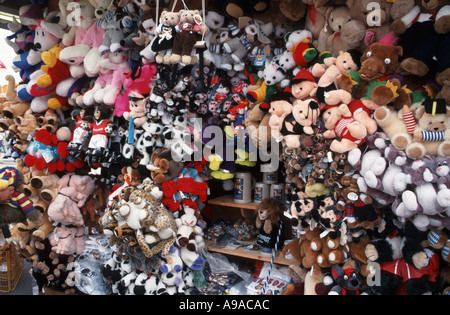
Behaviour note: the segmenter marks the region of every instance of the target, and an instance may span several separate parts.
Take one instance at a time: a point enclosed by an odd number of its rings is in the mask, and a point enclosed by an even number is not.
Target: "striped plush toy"
[[[38,226],[42,224],[42,213],[35,208],[31,200],[22,192],[23,188],[23,176],[21,172],[15,168],[9,167],[0,169],[0,190],[4,190],[11,186],[14,186],[14,191],[9,202],[0,204],[0,224],[5,224],[21,222],[25,222],[27,219]]]

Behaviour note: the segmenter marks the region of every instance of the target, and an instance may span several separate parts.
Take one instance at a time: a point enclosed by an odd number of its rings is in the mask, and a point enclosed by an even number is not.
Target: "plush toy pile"
[[[20,18],[7,25],[13,34],[6,39],[17,55],[12,65],[22,79],[18,83],[9,75],[6,98],[0,106],[0,127],[10,133],[9,144],[24,179],[21,191],[41,214],[38,219],[23,215],[14,222],[8,241],[18,243],[25,258],[33,263],[33,274],[42,289],[45,285],[73,294],[77,288],[77,257],[86,256],[86,242],[88,235],[106,235],[113,251],[100,270],[113,294],[193,294],[206,264],[204,235],[209,223],[208,198],[233,190],[233,179],[238,169],[258,173],[261,162],[251,159],[252,147],[265,152],[279,152],[279,176],[288,183],[287,209],[293,229],[293,238],[280,253],[296,262],[288,269],[293,282],[282,294],[443,294],[448,292],[450,208],[450,33],[450,4],[449,0],[343,1],[316,0],[206,1],[169,1],[61,0],[57,2],[33,2],[20,8]]]

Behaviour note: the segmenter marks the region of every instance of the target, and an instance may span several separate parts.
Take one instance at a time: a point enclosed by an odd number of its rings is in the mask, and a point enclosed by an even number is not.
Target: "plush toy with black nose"
[[[359,277],[360,267],[358,262],[354,260],[347,260],[342,267],[339,265],[333,265],[331,273],[332,277],[336,284],[330,291],[328,295],[361,295],[360,287],[361,285],[361,280]]]

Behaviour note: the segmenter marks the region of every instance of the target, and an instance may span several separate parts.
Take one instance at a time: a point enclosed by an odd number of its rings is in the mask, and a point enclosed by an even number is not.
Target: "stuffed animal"
[[[98,47],[98,51],[101,55],[107,51],[114,53],[123,48],[121,44],[122,42],[131,32],[130,28],[132,21],[131,17],[125,15],[124,17],[110,21],[106,22],[104,34],[102,44]]]
[[[1,190],[9,189],[13,188],[12,193],[11,200],[7,203],[2,204],[1,218],[2,226],[5,224],[16,223],[29,221],[36,226],[40,226],[43,222],[42,213],[34,207],[33,202],[23,193],[24,185],[24,178],[22,173],[18,169],[10,167],[5,167],[0,170]]]
[[[326,13],[330,6],[328,4],[326,5],[315,0],[301,0],[307,7],[307,13],[305,19],[305,29],[310,31],[313,39],[318,40],[320,33],[324,28],[327,22]]]
[[[180,12],[175,12],[163,11],[160,18],[161,24],[158,25],[155,31],[155,37],[151,45],[151,51],[157,54],[155,58],[156,62],[159,63],[170,64],[171,54],[174,42],[177,32],[176,28],[180,21]],[[142,50],[141,55],[150,60],[152,59],[146,52],[149,48]]]
[[[94,113],[94,122],[91,123],[90,128],[92,132],[88,146],[87,157],[90,163],[94,165],[102,162],[105,158],[105,154],[109,147],[109,138],[113,130],[113,124],[111,120],[109,120],[110,114],[110,110],[105,107],[97,107]]]
[[[390,295],[395,294],[403,284],[404,286],[403,292],[410,295],[427,294],[434,294],[436,282],[439,272],[439,259],[438,255],[427,248],[424,248],[420,243],[426,244],[428,232],[418,230],[411,221],[407,220],[404,227],[404,236],[398,234],[399,230],[389,218],[386,222],[386,227],[379,237],[366,246],[365,254],[370,261],[374,261],[380,264],[379,285],[372,286],[372,290],[377,294]]]
[[[345,4],[350,10],[350,18],[355,21],[362,23],[362,27],[355,32],[355,34],[365,33],[363,40],[358,48],[362,51],[373,42],[377,41],[381,42],[386,38],[390,38],[391,26],[391,10],[394,5],[388,2],[379,0],[373,1],[367,0],[359,1],[351,0]],[[396,8],[397,14],[401,14],[405,10],[405,3],[409,1],[400,1],[395,4]]]
[[[413,142],[406,150],[407,155],[412,158],[418,158],[423,157],[426,153],[442,156],[450,156],[450,145],[447,134],[448,126],[447,122],[449,118],[449,107],[446,106],[445,100],[441,99],[426,99],[422,106],[416,109],[415,113],[415,117],[417,121],[417,126],[414,133],[414,138]]]
[[[340,51],[348,51],[352,49],[358,48],[365,35],[365,28],[362,21],[354,20],[350,17],[350,9],[346,6],[338,6],[336,7],[329,7],[326,13],[327,20],[326,25],[319,34],[318,43],[318,50],[322,52],[329,51],[334,55],[338,55]]]
[[[176,244],[180,247],[186,246],[188,250],[192,251],[196,251],[200,248],[204,246],[203,236],[203,232],[201,227],[197,225],[199,213],[193,209],[185,206],[180,213],[180,217],[175,220],[178,228],[177,233],[177,237]]]
[[[46,73],[38,78],[36,83],[39,88],[44,89],[44,88],[51,92],[50,88],[56,88],[56,85],[63,80],[68,78],[70,75],[69,67],[65,64],[61,62],[59,58],[59,54],[62,49],[61,44],[57,44],[50,49],[46,51],[42,52],[41,57],[44,64],[40,69]]]
[[[256,227],[260,230],[257,239],[257,244],[261,247],[261,251],[267,254],[271,254],[273,249],[277,246],[277,235],[280,235],[278,242],[279,242],[278,248],[281,248],[280,244],[283,244],[284,241],[292,238],[287,231],[291,231],[290,221],[284,218],[285,204],[274,198],[265,198],[258,206],[258,210],[255,223]],[[281,227],[282,231],[278,231]]]
[[[319,105],[314,99],[309,99],[304,101],[298,100],[294,101],[292,113],[287,115],[279,126],[280,133],[283,137],[283,142],[288,146],[292,148],[298,148],[300,144],[300,135],[305,134],[311,135],[315,132],[312,127],[316,124],[319,114]]]
[[[367,136],[367,131],[366,127],[354,119],[347,105],[343,104],[338,107],[333,106],[324,110],[322,117],[323,117],[325,126],[328,130],[324,133],[324,137],[330,139],[338,137],[341,140],[335,140],[331,143],[330,148],[333,151],[337,153],[344,153],[348,152],[364,143]]]
[[[95,187],[92,179],[88,176],[80,176],[69,173],[58,180],[58,193],[55,199],[50,205],[48,209],[48,214],[50,219],[56,222],[59,222],[66,225],[84,226],[84,221],[80,209],[85,203],[89,196],[93,191]]]
[[[406,14],[392,23],[392,29],[400,38],[399,44],[403,47],[405,59],[400,63],[401,72],[424,77],[435,64],[433,57],[440,54],[438,52],[441,48],[442,35],[448,33],[448,27],[441,27],[448,22],[449,17],[448,12],[448,1],[425,1],[417,0],[414,7]],[[447,68],[438,65],[439,72]],[[446,64],[445,60],[437,60],[438,64],[442,62]],[[422,47],[426,46],[426,50]]]
[[[146,166],[151,172],[151,177],[153,181],[157,184],[161,184],[166,181],[170,181],[177,177],[181,172],[184,167],[183,163],[173,160],[170,150],[164,149],[157,149],[152,153],[151,158],[151,165]]]
[[[84,232],[84,227],[72,228],[60,227],[56,227],[55,229],[49,237],[50,244],[52,245],[52,249],[56,254],[65,255],[74,255],[72,254],[81,255],[84,251],[84,247],[86,238]]]
[[[272,95],[281,90],[287,87],[288,82],[283,82],[286,78],[286,70],[279,66],[275,63],[267,62],[263,72],[260,77],[263,79],[263,82],[259,88],[255,90],[247,92],[247,97],[250,102],[255,103],[259,103],[263,102],[267,103]]]
[[[191,56],[194,48],[197,42],[197,34],[204,35],[208,32],[208,29],[202,20],[200,16],[200,11],[196,10],[180,10],[180,21],[178,25],[178,32],[175,37],[172,50],[172,54],[170,58],[170,63],[175,64],[181,62],[184,64],[189,65],[196,62],[196,59]]]
[[[260,49],[266,56],[271,54],[267,51],[270,47],[271,42],[263,30],[266,26],[273,29],[273,25],[270,23],[264,25],[261,21],[255,20],[249,17],[241,17],[238,21],[238,26],[229,26],[231,29],[232,39],[223,43],[224,51],[231,56],[232,60],[239,65],[243,65],[248,54],[256,55],[253,51]],[[266,30],[267,34],[271,32]],[[240,70],[244,70],[243,66]]]
[[[291,103],[290,93],[286,92],[287,93],[280,92],[275,94],[274,94],[270,100],[270,107],[269,112],[270,116],[268,124],[270,127],[271,134],[274,139],[280,139],[281,134],[280,131],[280,125],[286,116],[292,113],[293,106]]]
[[[339,265],[333,265],[331,273],[336,285],[331,288],[329,295],[361,295],[361,290],[362,282],[359,274],[360,270],[359,262],[351,259],[345,262],[342,267]]]
[[[403,50],[401,46],[385,45],[378,43],[374,43],[366,49],[361,58],[361,67],[359,71],[359,81],[354,94],[354,99],[369,99],[379,106],[393,106],[398,109],[402,108],[405,105],[411,106],[412,102],[411,91],[404,86],[402,77],[397,75],[397,71],[400,59],[403,54]]]
[[[315,78],[310,71],[306,69],[303,69],[297,73],[290,82],[290,88],[285,89],[285,91],[291,91],[292,95],[295,99],[304,100],[315,97],[318,88],[318,84],[316,82]]]
[[[286,42],[286,47],[288,51],[292,53],[295,61],[297,65],[301,68],[307,68],[314,63],[320,54],[316,47],[312,44],[312,35],[310,31],[304,30],[299,30],[287,34],[285,38]]]

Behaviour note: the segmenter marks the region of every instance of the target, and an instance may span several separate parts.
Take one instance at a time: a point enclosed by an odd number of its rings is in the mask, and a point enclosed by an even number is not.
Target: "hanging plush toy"
[[[204,24],[202,19],[200,15],[200,11],[196,10],[180,10],[180,21],[178,25],[179,30],[175,37],[173,46],[172,55],[170,59],[170,63],[173,64],[182,63],[186,65],[189,65],[196,62],[196,58],[192,57],[192,52],[197,42],[197,34],[204,35],[207,33],[208,29]]]
[[[160,18],[161,24],[156,28],[155,32],[156,36],[150,46],[151,52],[156,53],[155,61],[158,63],[170,64],[170,60],[173,46],[174,42],[177,32],[177,27],[180,22],[180,13],[174,12],[163,11]],[[141,52],[142,56],[150,60],[153,58],[147,53],[148,47]]]

